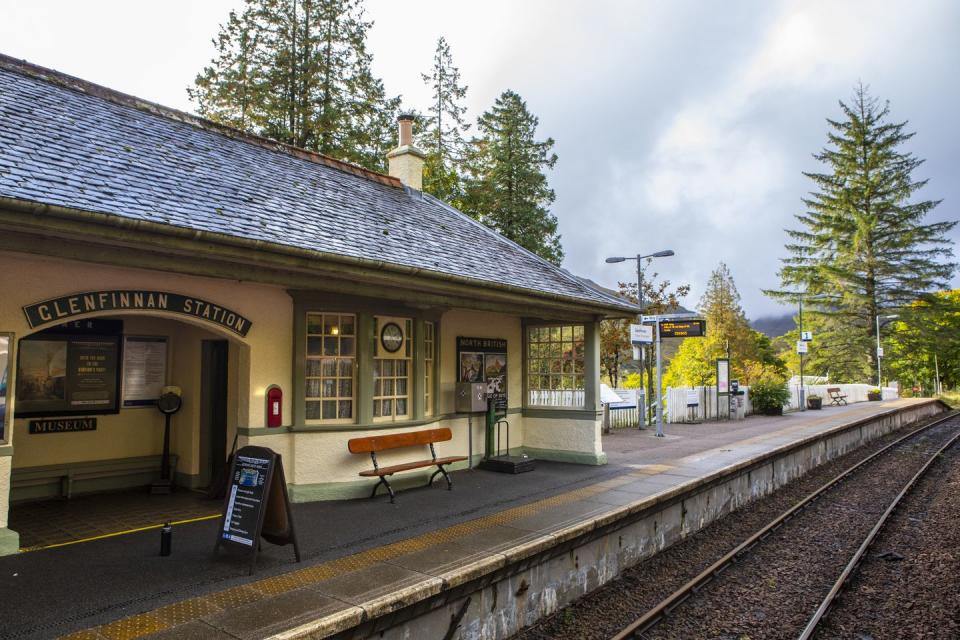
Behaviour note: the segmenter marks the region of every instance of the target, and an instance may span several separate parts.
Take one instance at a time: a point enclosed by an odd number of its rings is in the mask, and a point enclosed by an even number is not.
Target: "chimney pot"
[[[412,127],[415,119],[414,115],[406,113],[398,115],[399,143],[398,147],[387,154],[390,176],[400,179],[401,183],[418,191],[422,191],[422,181],[424,161],[426,156],[423,152],[413,145]]]
[[[413,144],[412,127],[415,117],[411,114],[401,114],[398,116],[399,136],[399,147],[409,146]]]

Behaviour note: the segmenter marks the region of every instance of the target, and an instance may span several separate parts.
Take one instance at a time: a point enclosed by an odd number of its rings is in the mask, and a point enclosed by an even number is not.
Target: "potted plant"
[[[878,401],[882,400],[882,391],[878,388],[875,388],[868,390],[868,401]]]
[[[806,396],[806,400],[807,408],[811,410],[820,410],[822,407],[822,398],[819,394],[813,393]]]
[[[749,388],[749,396],[755,412],[767,415],[782,415],[783,407],[788,401],[790,397],[790,392],[784,381],[771,379],[755,381]]]

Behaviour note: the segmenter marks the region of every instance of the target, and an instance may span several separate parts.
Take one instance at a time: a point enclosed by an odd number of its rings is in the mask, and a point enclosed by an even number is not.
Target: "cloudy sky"
[[[893,119],[906,120],[917,134],[908,148],[926,161],[918,176],[931,179],[922,196],[943,200],[933,219],[960,219],[960,119],[956,115],[960,89],[960,3],[951,0],[779,2],[687,2],[511,0],[366,0],[375,68],[393,94],[403,94],[405,105],[423,108],[429,95],[418,74],[428,68],[437,37],[445,35],[468,86],[471,117],[479,115],[507,87],[520,93],[540,120],[540,135],[554,137],[559,161],[551,176],[568,268],[610,286],[632,275],[630,264],[605,265],[604,257],[673,248],[678,255],[654,263],[664,278],[694,285],[687,306],[695,306],[710,271],[722,260],[730,266],[751,318],[785,312],[759,292],[774,285],[786,234],[810,185],[800,172],[819,168],[810,155],[825,145],[826,117],[839,117],[838,99],[847,99],[858,80],[868,84],[875,95],[890,101]],[[184,90],[212,55],[211,38],[239,0],[45,2],[0,0],[0,51],[177,108],[193,110]]]

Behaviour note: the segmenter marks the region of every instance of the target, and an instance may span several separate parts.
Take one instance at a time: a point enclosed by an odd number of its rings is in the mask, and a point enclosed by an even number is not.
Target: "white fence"
[[[671,423],[682,423],[718,420],[718,405],[715,385],[706,387],[694,387],[666,388],[666,422]],[[848,403],[863,402],[868,401],[868,391],[877,387],[865,384],[826,384],[822,385],[805,385],[804,390],[807,398],[812,394],[818,394],[823,400],[823,406],[829,406],[831,402],[826,388],[839,388],[841,395],[845,395]],[[791,396],[784,410],[796,410],[800,408],[800,386],[790,387]],[[741,387],[743,405],[741,410],[746,416],[753,413],[752,405],[749,394],[749,387]],[[719,405],[719,418],[726,419],[729,415],[729,406],[725,397],[721,397]],[[899,398],[898,388],[882,388],[882,396],[884,400]],[[691,406],[695,399],[697,406]]]
[[[686,387],[675,388],[669,387],[666,392],[666,422],[671,423],[683,423],[709,421],[721,418],[726,419],[730,414],[728,397],[721,396],[718,408],[716,386],[701,387]],[[752,406],[749,399],[749,388],[741,387],[745,394],[739,397],[742,402],[741,412],[752,413]]]
[[[868,392],[877,387],[867,384],[820,384],[816,385],[804,385],[805,398],[815,394],[822,398],[824,406],[829,406],[832,402],[826,390],[830,388],[839,388],[841,395],[846,395],[847,403],[863,402],[868,401]],[[787,408],[792,410],[800,408],[800,386],[796,385],[790,387],[791,397]],[[897,388],[884,387],[882,391],[882,400],[896,399],[900,396]]]

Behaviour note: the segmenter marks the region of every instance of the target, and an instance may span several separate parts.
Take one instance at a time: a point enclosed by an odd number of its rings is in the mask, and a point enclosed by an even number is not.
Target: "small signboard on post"
[[[632,344],[636,345],[649,344],[653,344],[653,328],[651,325],[635,324],[630,324],[630,339]]]
[[[276,545],[293,544],[297,563],[301,559],[280,455],[265,447],[245,446],[237,451],[233,461],[222,514],[219,523],[214,553],[222,546],[236,548],[250,555],[250,574],[253,573],[260,544],[260,537]]]
[[[808,345],[806,341],[801,340],[796,342],[796,352],[799,354],[804,354],[808,353]]]

